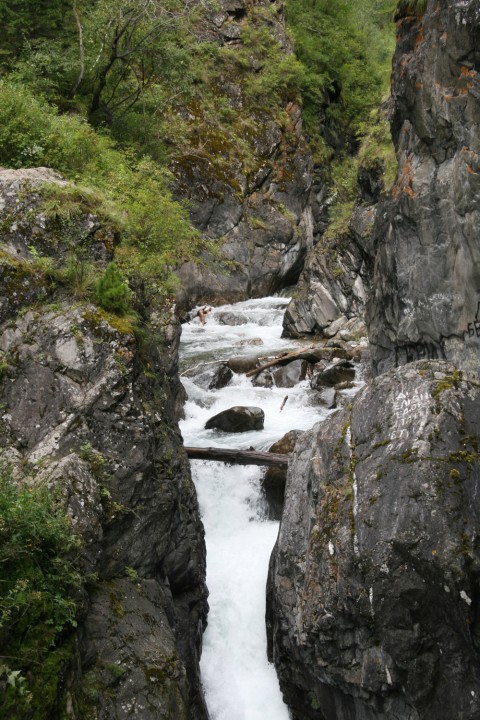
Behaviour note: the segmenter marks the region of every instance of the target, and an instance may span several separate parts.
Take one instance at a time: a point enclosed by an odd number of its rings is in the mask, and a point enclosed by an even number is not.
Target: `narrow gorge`
[[[38,8],[28,0],[7,0],[0,7],[0,393],[0,720],[477,720],[480,716],[480,457],[479,442],[480,12],[480,0],[286,1],[62,0]],[[288,458],[288,469],[189,459],[186,448],[230,449]]]

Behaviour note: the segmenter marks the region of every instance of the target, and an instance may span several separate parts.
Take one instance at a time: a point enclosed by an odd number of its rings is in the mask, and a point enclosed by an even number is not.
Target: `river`
[[[261,486],[262,468],[235,466],[194,460],[191,465],[206,534],[207,558],[207,580],[210,609],[200,669],[211,720],[288,720],[289,714],[281,695],[275,671],[266,656],[265,609],[265,588],[270,554],[278,533],[278,522],[268,520]],[[235,375],[227,387],[219,390],[204,390],[195,383],[195,376],[218,360],[255,354],[270,355],[275,352],[295,349],[301,343],[281,339],[282,319],[288,299],[271,297],[215,308],[208,314],[205,326],[196,317],[183,326],[180,354],[184,385],[188,396],[181,428],[185,445],[266,450],[291,429],[305,430],[328,415],[328,411],[312,403],[312,393],[307,380],[293,388],[259,388],[243,375]],[[205,421],[219,412],[235,405],[251,405],[261,407],[266,414],[264,430],[233,434],[204,429]],[[229,322],[243,322],[237,325],[221,324],[226,312]],[[281,407],[286,394],[288,399],[282,412]]]

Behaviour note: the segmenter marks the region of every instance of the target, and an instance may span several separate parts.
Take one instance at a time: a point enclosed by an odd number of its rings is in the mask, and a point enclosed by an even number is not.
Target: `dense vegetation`
[[[0,465],[0,563],[1,571],[0,594],[0,673],[1,683],[0,718],[32,718],[36,720],[49,716],[57,699],[57,678],[69,654],[65,646],[69,630],[76,626],[77,604],[75,597],[82,585],[75,558],[79,545],[79,540],[70,527],[60,502],[46,485],[36,484],[27,475],[14,481],[8,464],[2,461]]]
[[[11,167],[52,166],[96,196],[98,208],[113,219],[123,239],[116,258],[119,273],[140,275],[168,294],[173,289],[171,267],[184,258],[198,258],[204,249],[215,250],[190,224],[186,208],[171,198],[172,172],[187,174],[194,163],[238,192],[235,167],[246,177],[257,170],[256,135],[272,117],[280,127],[285,124],[284,107],[291,100],[303,103],[306,130],[319,163],[332,158],[339,163],[356,148],[370,110],[378,106],[387,85],[393,37],[391,25],[394,3],[390,0],[317,0],[287,0],[286,21],[292,37],[294,54],[287,54],[272,29],[282,10],[274,4],[252,6],[241,18],[241,43],[223,44],[211,34],[211,16],[220,8],[214,0],[202,3],[190,0],[56,0],[40,6],[32,0],[5,0],[0,5],[0,66],[4,70],[0,86],[0,164]],[[233,96],[226,78],[234,77],[241,97]]]
[[[305,68],[305,76],[302,86],[302,96],[307,130],[314,139],[320,137],[328,143],[339,146],[356,139],[371,109],[378,106],[388,87],[389,74],[394,40],[392,29],[393,4],[387,0],[358,0],[353,3],[346,0],[318,0],[313,3],[308,0],[290,0],[287,4],[287,21],[292,30],[295,41],[295,51]]]

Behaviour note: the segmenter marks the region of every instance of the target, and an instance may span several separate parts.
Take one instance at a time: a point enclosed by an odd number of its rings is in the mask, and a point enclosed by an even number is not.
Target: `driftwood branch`
[[[312,345],[307,348],[303,348],[299,350],[279,356],[260,366],[246,373],[246,377],[250,377],[255,376],[260,373],[264,370],[276,365],[280,365],[288,363],[296,359],[302,359],[303,356],[309,356],[309,351],[316,347]]]
[[[190,459],[198,459],[214,461],[243,465],[258,465],[287,468],[289,459],[289,455],[258,451],[248,451],[233,449],[194,447],[185,447],[187,455]]]

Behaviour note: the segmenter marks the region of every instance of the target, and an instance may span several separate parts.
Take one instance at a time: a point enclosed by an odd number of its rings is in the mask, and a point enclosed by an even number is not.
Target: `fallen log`
[[[287,468],[290,455],[272,453],[265,451],[258,451],[204,447],[185,447],[185,451],[190,459],[198,459],[223,462],[227,463],[243,465],[261,465],[273,467],[280,467]]]
[[[252,377],[257,375],[264,370],[277,365],[287,364],[296,359],[304,359],[304,356],[311,356],[311,351],[316,347],[312,345],[306,348],[281,355],[262,365],[246,373],[246,377]]]

